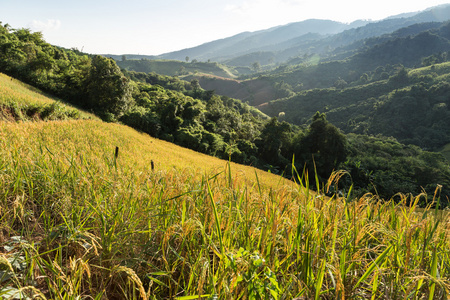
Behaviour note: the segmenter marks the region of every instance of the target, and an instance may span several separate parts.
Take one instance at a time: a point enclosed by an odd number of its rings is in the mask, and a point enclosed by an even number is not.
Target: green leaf
[[[386,258],[391,252],[393,249],[393,244],[385,249],[369,267],[363,275],[358,281],[353,288],[354,291],[361,283],[362,282],[367,279],[368,276],[374,271],[376,267],[382,264]]]

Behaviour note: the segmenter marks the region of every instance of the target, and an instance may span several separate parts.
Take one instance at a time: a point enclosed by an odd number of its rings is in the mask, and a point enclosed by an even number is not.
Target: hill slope
[[[152,72],[169,76],[182,76],[191,73],[199,73],[206,74],[228,78],[232,78],[236,76],[228,67],[217,63],[197,62],[185,62],[173,60],[166,60],[130,59],[117,61],[118,66],[125,70],[148,73]]]
[[[404,143],[414,144],[423,148],[436,150],[450,142],[450,137],[447,129],[450,124],[449,106],[450,62],[447,62],[413,70],[392,76],[385,80],[376,80],[372,82],[351,87],[343,88],[318,89],[301,92],[294,96],[272,101],[267,105],[260,106],[261,110],[271,116],[275,116],[284,111],[286,120],[298,125],[307,124],[309,119],[318,111],[326,112],[329,120],[338,127],[347,132],[392,136]]]
[[[30,86],[14,79],[0,72],[0,120],[34,120],[79,119],[98,119],[95,115],[84,112],[69,105],[62,103],[58,98],[53,98]]]
[[[246,32],[227,38],[208,43],[192,48],[160,55],[162,58],[182,60],[187,56],[200,60],[206,60],[211,59],[217,61],[222,61],[227,58],[235,56],[239,56],[247,53],[256,52],[271,46],[279,44],[300,36],[310,33],[317,33],[321,35],[335,34],[353,26],[342,23],[329,20],[317,20],[311,19],[303,21],[275,27],[255,32]]]
[[[419,296],[441,297],[446,293],[449,251],[450,246],[445,238],[446,222],[437,222],[447,215],[414,212],[421,195],[410,200],[414,202],[409,208],[401,205],[373,203],[370,197],[351,202],[344,198],[329,199],[311,192],[304,184],[295,185],[277,176],[209,157],[149,137],[125,126],[97,121],[74,120],[26,123],[0,122],[0,211],[3,219],[0,225],[0,263],[2,270],[0,298],[74,298],[82,296],[112,299],[126,298],[135,299],[172,298],[181,300],[215,295],[224,299],[233,299],[236,293],[259,299],[269,294],[284,298],[347,295],[359,295],[369,289],[373,295],[395,298],[403,288],[412,291]],[[394,291],[378,288],[386,276]],[[342,286],[333,287],[334,273],[343,279]],[[428,277],[411,278],[411,274],[432,274]],[[385,268],[372,272],[375,264],[383,264]],[[424,261],[423,253],[432,253],[430,260]],[[392,274],[391,270],[401,267],[402,273]],[[442,274],[438,286],[435,274]],[[295,281],[292,285],[292,278],[304,273]],[[305,274],[320,274],[313,278]],[[409,239],[402,236],[409,231]]]

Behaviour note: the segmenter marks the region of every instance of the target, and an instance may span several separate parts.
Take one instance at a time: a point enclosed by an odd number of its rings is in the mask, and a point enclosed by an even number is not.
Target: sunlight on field
[[[420,68],[417,68],[409,72],[409,75],[413,76],[420,75],[426,75],[432,73],[434,73],[438,75],[445,75],[449,73],[450,71],[450,62],[445,62],[443,63],[435,64],[433,65]]]
[[[58,105],[57,109],[66,114],[76,110],[79,114],[79,118],[86,119],[100,119],[93,114],[76,109],[67,104],[63,104],[59,99],[46,95],[37,89],[0,72],[0,120],[2,115],[1,113],[2,107],[6,107],[13,106],[19,110],[27,109],[33,106],[36,107],[40,107],[49,106],[57,104]]]
[[[448,212],[430,209],[415,209],[418,203],[428,197],[423,194],[409,198],[399,195],[400,203],[380,202],[371,194],[361,198],[328,196],[311,191],[306,178],[296,183],[276,175],[209,156],[156,139],[125,126],[93,120],[65,120],[41,122],[0,122],[0,245],[0,268],[6,288],[0,288],[0,298],[15,295],[39,299],[74,298],[87,295],[95,299],[175,299],[182,300],[202,298],[223,299],[259,299],[382,298],[443,298],[450,289],[448,281],[450,252]],[[23,85],[24,91],[4,75],[1,79],[12,90],[3,89],[4,101],[46,104],[47,98]],[[337,185],[340,172],[328,184]]]
[[[6,143],[5,148],[12,147],[16,149],[26,149],[26,151],[49,151],[59,159],[81,155],[89,157],[103,165],[114,157],[115,147],[119,147],[119,155],[117,161],[118,168],[126,172],[150,172],[152,160],[156,171],[161,170],[186,170],[198,176],[207,175],[214,175],[224,171],[227,166],[227,162],[223,160],[196,152],[140,133],[126,126],[115,124],[110,124],[97,121],[80,121],[52,122],[27,124],[3,123],[0,130],[1,135]],[[283,178],[251,167],[230,163],[234,175],[233,180],[241,182],[256,182],[256,173],[261,184],[268,186],[291,184],[291,182]]]
[[[412,206],[404,206],[406,196],[400,204],[376,202],[371,195],[358,199],[332,198],[314,193],[303,183],[298,185],[274,175],[253,169],[223,161],[157,140],[121,125],[92,121],[78,120],[22,123],[0,122],[0,243],[7,246],[0,250],[0,265],[5,269],[7,289],[0,289],[0,295],[25,294],[43,299],[72,298],[87,295],[97,299],[175,299],[182,300],[202,298],[231,299],[264,299],[265,295],[272,295],[270,299],[369,298],[376,299],[386,295],[389,299],[435,297],[442,298],[450,289],[447,279],[450,269],[448,218],[429,209],[416,212],[415,206],[425,194],[412,199]]]
[[[30,86],[8,76],[4,74],[0,73],[0,83],[1,87],[0,92],[0,103],[3,103],[11,101],[17,102],[19,104],[34,104],[39,103],[50,104],[56,100],[43,95],[43,94],[36,89]]]

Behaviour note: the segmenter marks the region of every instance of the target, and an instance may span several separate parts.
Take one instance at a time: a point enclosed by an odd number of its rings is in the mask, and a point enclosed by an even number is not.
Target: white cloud
[[[57,30],[59,29],[61,25],[61,20],[49,19],[45,21],[35,20],[33,20],[29,25],[30,28],[34,31],[48,31]]]
[[[226,5],[225,10],[226,11],[231,12],[242,15],[242,14],[246,14],[252,7],[253,5],[247,1],[244,1],[242,4],[238,5],[234,4],[230,4]]]

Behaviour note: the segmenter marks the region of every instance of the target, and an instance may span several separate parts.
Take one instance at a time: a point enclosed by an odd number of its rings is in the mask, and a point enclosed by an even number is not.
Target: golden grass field
[[[88,119],[95,119],[99,120],[99,118],[92,114],[74,108],[68,104],[64,104],[57,99],[49,96],[36,89],[31,86],[10,77],[0,72],[0,120],[15,120],[13,119],[27,120],[40,119],[36,114],[27,116],[25,111],[30,110],[39,111],[39,108],[43,109],[47,107],[51,107],[53,112],[49,119],[73,118]],[[73,115],[75,111],[77,116],[67,117],[67,115]]]
[[[140,172],[147,173],[151,171],[151,161],[154,161],[155,171],[187,171],[200,177],[204,175],[210,176],[222,172],[227,168],[228,162],[223,160],[184,148],[178,146],[168,142],[156,139],[123,125],[106,123],[93,120],[75,120],[73,121],[60,121],[25,123],[14,123],[10,122],[2,123],[0,130],[0,136],[3,143],[8,140],[8,145],[2,144],[3,149],[21,149],[22,153],[40,153],[39,151],[51,152],[54,160],[61,160],[63,164],[67,164],[67,157],[75,158],[88,156],[93,160],[99,163],[99,168],[105,165],[107,161],[113,159],[116,147],[120,148],[117,163],[119,170],[125,172]],[[251,167],[237,164],[230,162],[234,174],[232,179],[237,182],[249,184],[256,184],[256,173],[261,185],[275,187],[293,183],[285,178]]]
[[[323,191],[314,192],[309,189],[307,176],[298,176],[296,183],[269,173],[214,158],[161,141],[122,125],[92,120],[60,120],[56,121],[10,122],[0,121],[0,298],[17,299],[298,299],[448,299],[450,291],[450,224],[447,213],[429,208],[418,210],[416,206],[423,194],[408,198],[402,195],[400,203],[381,201],[371,194],[355,200],[351,197],[325,197]],[[7,95],[29,93],[14,85]],[[338,184],[339,172],[330,178],[330,184]]]

